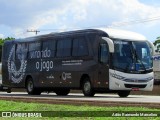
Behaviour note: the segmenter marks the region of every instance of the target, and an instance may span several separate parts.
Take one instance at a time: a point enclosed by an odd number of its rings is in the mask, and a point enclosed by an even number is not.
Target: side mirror
[[[102,39],[106,41],[108,44],[109,48],[109,52],[113,53],[114,51],[114,44],[112,40],[106,37],[102,37]]]
[[[152,50],[152,56],[155,55],[155,48],[152,42],[148,41],[149,44]]]

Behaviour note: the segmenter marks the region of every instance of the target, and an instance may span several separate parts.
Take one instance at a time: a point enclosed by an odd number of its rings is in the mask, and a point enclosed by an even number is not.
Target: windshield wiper
[[[129,43],[131,55],[131,58],[130,58],[132,62],[133,65],[134,59],[134,54],[132,50],[132,43]],[[129,70],[129,68],[131,64],[129,61],[125,68],[125,72],[128,72]]]
[[[136,60],[135,62],[138,61],[139,60],[141,64],[144,69],[145,72],[147,72],[146,68],[145,67],[145,66],[142,61],[137,54],[136,50],[133,45],[133,49]],[[137,63],[135,63],[135,64],[136,64]],[[138,71],[139,71],[139,70],[138,69]]]

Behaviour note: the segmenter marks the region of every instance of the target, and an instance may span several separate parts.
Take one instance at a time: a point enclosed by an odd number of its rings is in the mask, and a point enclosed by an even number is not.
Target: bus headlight
[[[126,77],[121,76],[116,74],[110,73],[111,76],[117,79],[122,80]]]
[[[153,79],[153,77],[150,77],[146,78],[147,81],[149,81]]]

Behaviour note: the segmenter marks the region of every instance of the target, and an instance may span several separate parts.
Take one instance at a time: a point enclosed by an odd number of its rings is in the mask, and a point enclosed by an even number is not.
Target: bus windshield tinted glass
[[[152,71],[152,62],[151,58],[149,44],[148,46],[147,42],[141,41],[132,41],[118,40],[114,40],[115,50],[115,52],[113,54],[113,68],[116,70],[131,73],[146,73]]]

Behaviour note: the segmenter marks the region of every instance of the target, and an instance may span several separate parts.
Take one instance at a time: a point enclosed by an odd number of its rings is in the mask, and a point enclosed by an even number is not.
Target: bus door
[[[108,44],[105,42],[103,42],[99,44],[99,64],[98,68],[99,66],[98,73],[98,83],[97,81],[98,87],[104,88],[108,88],[109,86],[109,82],[108,84],[109,80],[109,51]]]

